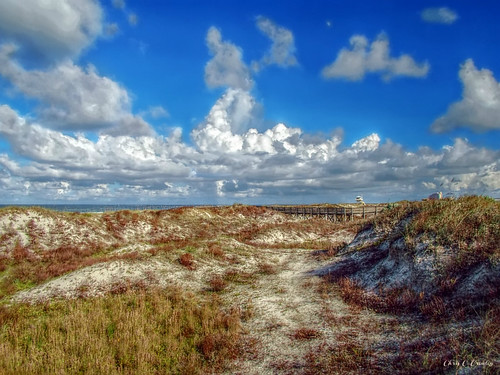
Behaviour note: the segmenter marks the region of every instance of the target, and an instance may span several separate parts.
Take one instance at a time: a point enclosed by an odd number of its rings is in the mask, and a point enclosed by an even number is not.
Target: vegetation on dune
[[[121,254],[106,255],[102,249],[89,247],[83,249],[74,247],[70,245],[66,246],[61,246],[52,250],[41,252],[37,254],[30,251],[29,248],[17,244],[10,255],[11,257],[4,256],[0,257],[0,271],[4,273],[0,279],[0,298],[10,295],[18,291],[34,286],[52,278],[57,277],[72,271],[95,264],[121,259],[134,260],[144,257],[136,252]]]
[[[223,369],[230,359],[238,355],[238,343],[240,332],[240,321],[239,312],[235,310],[223,311],[220,302],[214,294],[210,300],[203,300],[193,295],[176,289],[147,291],[142,288],[127,289],[121,294],[112,294],[102,297],[36,305],[0,306],[0,374],[53,374],[62,373],[129,374],[133,373],[150,374],[204,374]]]
[[[364,230],[382,234],[377,241],[357,250],[340,253],[349,259],[367,263],[358,269],[351,264],[352,274],[346,273],[339,278],[334,272],[326,277],[327,282],[340,297],[352,307],[385,313],[421,328],[422,332],[404,335],[399,344],[399,355],[375,371],[388,348],[370,348],[364,357],[365,369],[372,368],[375,373],[383,373],[387,370],[408,374],[427,372],[432,373],[446,372],[442,363],[466,363],[482,373],[494,373],[500,357],[500,338],[497,327],[500,323],[500,304],[498,267],[500,260],[500,203],[490,198],[478,196],[467,196],[454,200],[450,199],[418,202],[401,202],[389,208],[382,214],[366,223]],[[397,267],[393,262],[406,262],[406,277],[417,265],[417,259],[432,259],[425,280],[420,280],[426,291],[415,291],[415,285],[406,285],[401,279],[399,287],[380,286],[375,289],[367,289],[362,285],[379,271],[393,272],[382,266],[384,261]],[[318,370],[335,369],[337,353],[328,355],[329,349],[323,348],[324,359],[316,363]],[[484,274],[489,275],[479,289],[472,283]],[[366,255],[357,259],[356,253]],[[460,287],[460,297],[456,296]],[[365,346],[356,350],[366,350]],[[381,281],[385,274],[380,274]]]
[[[36,208],[22,208],[16,207],[0,209],[0,214],[14,217],[31,216],[26,224],[4,225],[3,235],[0,231],[0,299],[67,273],[92,265],[122,259],[135,261],[151,256],[169,257],[189,270],[195,270],[199,259],[208,257],[226,263],[234,263],[234,248],[231,256],[226,256],[221,240],[233,239],[252,247],[285,248],[302,247],[320,249],[329,245],[322,237],[334,233],[339,225],[321,219],[303,220],[277,213],[267,208],[242,205],[224,207],[182,207],[169,210],[151,210],[137,211],[125,210],[100,214],[65,213]],[[317,240],[303,240],[297,235],[293,243],[277,240],[270,244],[254,244],[253,239],[274,229],[285,232],[290,231],[307,234],[315,233]],[[114,251],[125,246],[138,243],[149,247],[147,251],[119,253]],[[53,227],[43,229],[48,217]]]
[[[402,220],[407,218],[412,219],[404,232],[406,243],[409,249],[414,249],[418,240],[427,239],[434,240],[436,245],[444,246],[457,252],[457,260],[464,266],[492,257],[496,259],[500,258],[500,202],[488,197],[478,196],[465,196],[457,199],[434,200],[419,202],[401,202],[387,210],[382,214],[373,219],[373,226],[378,227],[394,227]]]
[[[49,217],[57,224],[53,232],[44,232],[32,218],[24,228],[4,227],[0,253],[0,299],[53,278],[89,265],[121,259],[137,263],[149,258],[170,264],[188,279],[204,278],[197,294],[176,288],[161,289],[146,280],[116,282],[103,297],[90,297],[84,288],[75,300],[29,304],[0,305],[0,373],[99,373],[120,374],[143,373],[199,374],[224,372],[233,359],[245,357],[244,351],[257,357],[259,341],[240,328],[254,318],[257,310],[250,298],[238,308],[232,308],[236,294],[251,290],[254,298],[264,282],[283,278],[283,265],[273,257],[281,251],[302,248],[315,250],[303,255],[313,264],[336,264],[347,254],[358,254],[375,249],[386,240],[389,245],[386,253],[402,252],[397,261],[413,261],[421,251],[434,256],[440,276],[431,281],[439,284],[433,293],[421,294],[404,287],[368,291],[350,276],[315,281],[320,297],[321,325],[307,324],[283,330],[285,341],[304,347],[300,358],[278,359],[270,366],[279,373],[316,374],[345,373],[446,373],[442,361],[482,361],[488,365],[478,368],[485,373],[493,373],[500,357],[500,312],[498,295],[493,295],[479,308],[465,309],[470,300],[456,306],[449,303],[460,282],[481,267],[497,267],[500,261],[500,203],[485,197],[471,196],[453,200],[402,202],[391,206],[375,218],[346,223],[334,223],[318,218],[303,220],[261,207],[246,206],[181,208],[165,211],[123,211],[94,215],[57,213],[45,210],[35,210],[37,217]],[[357,248],[343,243],[360,231],[377,235]],[[331,308],[342,300],[349,311],[345,314]],[[132,244],[142,244],[144,250],[119,252]],[[75,228],[82,231],[75,238],[59,228]],[[10,213],[21,216],[31,209],[10,208]],[[285,299],[285,287],[275,291],[283,294],[275,300]],[[281,329],[278,323],[269,325],[273,332]],[[57,240],[47,241],[52,233]]]

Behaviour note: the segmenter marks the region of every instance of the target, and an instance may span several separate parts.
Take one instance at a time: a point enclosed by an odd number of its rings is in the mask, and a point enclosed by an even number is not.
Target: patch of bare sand
[[[332,243],[350,242],[354,236],[352,231],[344,230],[340,230],[330,234],[326,235],[320,233],[308,232],[284,228],[272,228],[259,233],[251,239],[251,243],[257,245],[266,245],[271,246],[277,244],[287,244],[302,243],[310,241],[316,241],[320,240]]]
[[[134,283],[140,280],[154,279],[155,282],[160,284],[167,284],[168,280],[177,278],[181,276],[182,271],[170,266],[170,264],[156,260],[137,261],[117,260],[93,265],[69,273],[28,290],[20,291],[12,297],[12,302],[25,302],[36,303],[58,298],[70,299],[85,296],[87,297],[101,295],[110,291],[115,287],[120,284]]]
[[[248,339],[256,341],[256,350],[253,355],[237,362],[229,373],[237,372],[243,374],[272,374],[278,372],[280,364],[291,359],[299,359],[317,339],[308,341],[294,340],[293,336],[296,331],[303,328],[315,329],[321,337],[332,336],[321,318],[320,310],[321,308],[320,297],[313,287],[320,279],[308,277],[305,271],[311,268],[310,251],[302,249],[284,250],[263,251],[263,258],[272,263],[276,270],[275,274],[265,275],[257,280],[252,289],[245,286],[236,288],[228,293],[225,297],[233,303],[250,306],[253,316],[244,323],[243,327]]]
[[[332,261],[313,256],[310,249],[276,249],[274,250],[261,250],[261,260],[273,265],[274,273],[263,275],[250,287],[243,285],[234,287],[223,296],[229,302],[250,310],[251,317],[243,322],[244,340],[251,345],[242,359],[237,360],[226,374],[300,374],[306,370],[307,362],[306,354],[313,351],[324,343],[336,343],[348,334],[350,340],[358,341],[357,345],[363,345],[363,341],[367,339],[359,327],[366,326],[379,326],[387,317],[365,311],[354,312],[339,298],[324,298],[319,291],[324,281],[319,277],[309,272]],[[353,240],[354,235],[343,232],[336,238],[337,242]],[[377,340],[377,334],[372,330],[370,340]]]

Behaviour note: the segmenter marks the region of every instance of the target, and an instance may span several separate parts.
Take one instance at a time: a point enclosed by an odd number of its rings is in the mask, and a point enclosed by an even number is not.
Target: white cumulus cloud
[[[161,106],[152,106],[148,109],[147,113],[152,117],[156,119],[161,118],[168,118],[170,115],[168,111],[164,108]]]
[[[434,23],[449,24],[453,24],[458,18],[458,14],[454,11],[449,8],[445,7],[441,7],[437,8],[428,8],[424,9],[421,13],[421,17],[425,22]]]
[[[242,50],[234,44],[223,40],[220,32],[216,27],[212,27],[207,31],[206,42],[210,52],[213,56],[211,60],[205,65],[205,82],[207,86],[211,88],[220,87],[228,87],[237,89],[250,90],[254,84],[248,68],[242,60]]]
[[[241,136],[234,134],[252,119],[252,110],[255,105],[255,99],[246,91],[235,89],[228,89],[224,95],[218,100],[212,108],[202,124],[197,128],[192,131],[191,136],[200,150],[204,152],[235,152],[242,150],[243,142]]]
[[[287,127],[283,124],[278,124],[271,129],[267,129],[264,133],[260,133],[254,127],[247,130],[251,124],[257,124],[261,121],[259,107],[255,100],[247,91],[232,89],[228,89],[221,98],[217,101],[201,124],[191,132],[191,136],[198,148],[203,152],[216,154],[229,152],[234,153],[238,152],[247,153],[268,153],[273,154],[278,152],[276,148],[295,154],[297,148],[294,142],[301,133],[300,129]]]
[[[60,129],[83,130],[96,129],[114,126],[120,126],[122,122],[130,122],[131,101],[126,89],[116,82],[104,76],[100,76],[94,67],[90,65],[84,70],[69,60],[65,60],[54,67],[44,70],[26,70],[12,58],[17,48],[12,45],[1,45],[0,50],[0,74],[12,83],[14,87],[26,96],[37,99],[40,103],[38,113],[44,121]]]
[[[378,149],[380,141],[380,137],[375,133],[372,134],[353,143],[351,147],[353,152],[365,152],[374,151]]]
[[[459,77],[463,85],[462,100],[461,100],[450,105],[446,114],[435,120],[431,126],[431,130],[437,133],[441,133],[446,132],[458,127],[466,127],[478,132],[500,129],[500,83],[493,77],[493,72],[487,69],[477,69],[472,59],[468,59],[460,66]]]
[[[254,61],[252,64],[253,69],[257,71],[261,69],[263,66],[275,64],[281,67],[285,67],[297,65],[298,63],[295,53],[296,49],[295,46],[293,33],[290,30],[275,23],[269,19],[262,16],[258,16],[256,24],[259,30],[269,38],[272,42],[271,48],[260,61]]]
[[[389,40],[385,34],[381,32],[374,41],[370,44],[368,39],[363,35],[355,35],[350,38],[350,49],[344,48],[340,50],[335,61],[322,69],[322,76],[327,79],[336,79],[341,78],[355,81],[362,80],[366,74],[373,73],[377,73],[381,74],[384,80],[389,80],[395,77],[401,76],[416,77],[426,77],[430,67],[428,62],[418,63],[409,55],[404,54],[396,58],[390,56]]]
[[[0,36],[23,47],[21,51],[22,57],[35,61],[29,57],[36,56],[39,61],[41,57],[45,62],[49,62],[79,55],[82,50],[90,46],[93,42],[102,32],[102,24],[103,12],[98,2],[93,0],[3,0],[0,3]]]

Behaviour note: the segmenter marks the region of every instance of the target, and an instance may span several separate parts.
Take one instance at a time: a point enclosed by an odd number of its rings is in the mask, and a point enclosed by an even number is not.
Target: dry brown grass
[[[427,312],[430,319],[426,320],[400,315],[397,310],[382,319],[366,320],[361,317],[367,313],[366,301],[351,284],[345,283],[352,286],[342,291],[339,286],[324,282],[317,288],[324,301],[323,314],[325,321],[340,332],[333,342],[326,341],[306,354],[307,370],[303,373],[312,374],[346,373],[395,374],[450,373],[463,369],[475,373],[494,374],[500,364],[498,360],[500,351],[500,334],[497,328],[500,323],[500,310],[494,302],[489,310],[475,318],[472,324],[463,325],[455,321],[450,325],[450,319],[441,319],[440,314],[436,312]],[[355,307],[349,315],[338,315],[328,307],[328,301],[336,296],[348,292],[355,295],[352,300],[347,301]],[[444,362],[459,364],[444,368]],[[440,309],[441,305],[438,301],[434,301],[436,310]],[[487,363],[479,367],[478,362]],[[364,306],[358,306],[360,300]],[[413,310],[419,310],[418,305]]]
[[[418,241],[428,239],[430,243],[428,251],[435,251],[436,246],[443,246],[448,255],[437,258],[438,264],[433,266],[440,269],[439,277],[436,277],[435,290],[426,294],[413,292],[409,287],[386,289],[381,288],[372,292],[366,292],[350,279],[332,280],[340,285],[342,297],[351,304],[373,308],[378,311],[400,314],[404,312],[419,313],[428,318],[441,321],[451,318],[459,320],[476,312],[467,305],[471,302],[453,300],[453,295],[457,281],[461,279],[476,266],[482,262],[493,265],[500,260],[500,203],[485,197],[470,196],[454,200],[448,199],[440,201],[410,202],[403,202],[389,209],[371,221],[371,225],[381,228],[388,228],[388,232],[404,219],[410,219],[400,235],[404,237],[406,247],[403,251],[410,257],[414,251]],[[488,299],[493,301],[498,298],[498,285],[484,285],[491,290]],[[475,301],[477,306],[488,306],[490,301]]]
[[[195,263],[193,255],[189,253],[183,253],[179,258],[179,263],[185,267],[190,270],[194,270],[195,268]]]
[[[348,244],[345,242],[329,242],[325,244],[325,246],[321,249],[323,250],[319,250],[312,252],[312,256],[313,256],[319,260],[322,261],[333,258],[339,254],[339,252]]]
[[[363,347],[365,346],[350,340],[335,344],[330,344],[325,342],[310,350],[305,356],[305,361],[304,370],[300,373],[304,375],[329,374],[381,374],[380,369],[373,365],[373,353]]]
[[[463,320],[466,316],[467,312],[462,305],[446,305],[445,301],[440,296],[434,295],[427,296],[422,293],[418,294],[407,288],[391,289],[386,291],[380,290],[376,293],[367,291],[360,287],[358,283],[348,278],[343,278],[337,281],[339,288],[339,292],[343,300],[352,305],[362,308],[369,308],[379,312],[388,313],[397,315],[402,314],[417,314],[427,319],[438,322],[445,322],[452,318],[459,320]]]
[[[493,291],[481,301],[461,301],[453,298],[456,284],[462,277],[480,264],[495,264],[500,258],[498,243],[500,243],[500,204],[491,199],[483,197],[464,197],[457,200],[418,202],[401,202],[367,224],[375,226],[388,232],[404,219],[409,219],[408,224],[401,234],[405,240],[407,252],[411,254],[419,240],[426,239],[432,243],[429,251],[433,251],[435,245],[444,248],[450,253],[441,267],[441,277],[437,278],[436,292],[417,293],[407,287],[367,291],[350,278],[332,278],[332,283],[322,287],[319,291],[325,299],[332,298],[328,288],[333,288],[356,314],[369,310],[389,314],[399,320],[399,324],[384,327],[384,332],[390,333],[393,338],[381,343],[361,347],[354,341],[341,348],[330,345],[309,353],[309,373],[362,373],[367,372],[375,374],[395,373],[408,374],[455,372],[461,370],[489,374],[496,373],[499,365],[500,337],[498,331],[500,320],[499,298],[494,285],[484,285]],[[325,319],[339,328],[358,324],[345,317],[329,316],[326,308]],[[374,326],[368,329],[364,334],[376,333],[383,327]],[[411,325],[413,330],[401,329],[400,324]],[[360,358],[352,353],[364,353]],[[445,368],[442,363],[448,363],[449,367]]]
[[[0,306],[0,373],[7,374],[33,373],[40,374],[72,373],[141,374],[167,373],[172,374],[206,374],[223,370],[230,360],[239,354],[238,347],[240,326],[238,314],[233,311],[223,312],[217,299],[204,301],[176,290],[156,290],[148,292],[138,288],[98,298],[70,301],[41,305]]]
[[[310,218],[298,220],[289,214],[284,222],[278,223],[265,223],[261,225],[255,224],[246,226],[237,233],[238,240],[253,247],[278,249],[283,248],[305,248],[313,250],[319,250],[327,248],[331,246],[331,241],[325,239],[341,230],[357,233],[358,230],[362,228],[366,220],[362,220],[344,223],[334,222],[320,218]],[[299,235],[299,238],[287,240],[261,241],[259,237],[265,237],[273,231],[295,235]],[[308,238],[312,233],[316,239]],[[301,233],[305,235],[304,238],[300,238]]]
[[[245,284],[254,282],[256,279],[256,274],[254,273],[247,272],[237,269],[231,268],[226,270],[223,277],[226,281],[235,283],[240,284]]]
[[[225,259],[226,258],[226,254],[225,253],[220,245],[216,243],[212,243],[208,245],[207,252],[209,255],[215,258],[221,259]]]
[[[9,261],[8,257],[4,256],[5,255],[0,255],[0,273],[6,270],[7,266],[7,265]]]
[[[226,288],[227,284],[225,280],[219,275],[212,275],[209,281],[210,291],[215,292],[220,292]]]
[[[270,275],[276,274],[278,272],[276,266],[270,263],[266,262],[262,262],[258,263],[258,269],[261,274]]]
[[[322,336],[321,331],[320,333],[317,329],[311,328],[302,327],[297,329],[289,336],[292,338],[296,340],[310,340],[318,338]]]
[[[35,208],[17,208],[3,209],[0,213],[14,217],[36,214],[34,219],[30,219],[24,227],[7,227],[1,235],[0,242],[7,251],[6,259],[0,259],[0,271],[5,273],[0,281],[0,298],[80,268],[115,259],[141,260],[144,255],[135,253],[118,255],[108,255],[113,250],[137,242],[153,245],[146,254],[155,256],[180,251],[178,261],[189,269],[194,269],[195,265],[194,257],[200,249],[207,249],[206,254],[213,258],[235,264],[240,261],[235,254],[226,253],[214,238],[214,234],[230,238],[251,237],[265,225],[268,217],[279,221],[269,226],[278,225],[287,217],[280,218],[280,214],[262,207],[235,205],[228,207],[179,208],[174,210],[146,211],[132,211],[126,210],[93,215],[74,213],[70,214]],[[86,228],[97,235],[91,238],[69,232],[74,226]],[[24,246],[18,240],[22,231],[26,231],[30,243]],[[48,231],[43,230],[44,217],[55,225]],[[137,229],[142,227],[148,228],[146,233]],[[269,266],[265,272],[273,272]]]
[[[11,294],[19,290],[39,284],[49,279],[86,267],[99,263],[108,262],[114,260],[127,260],[131,261],[143,259],[143,255],[136,252],[108,255],[100,255],[103,250],[97,247],[82,248],[78,248],[68,245],[64,245],[52,250],[43,252],[33,253],[26,247],[17,244],[13,250],[10,259],[4,256],[2,262],[4,269],[7,273],[0,281],[0,297]]]
[[[316,219],[302,220],[277,214],[263,208],[236,205],[231,207],[196,208],[201,214],[195,214],[188,208],[166,211],[127,212],[103,215],[100,224],[114,239],[115,247],[127,246],[135,241],[154,246],[148,253],[193,269],[197,260],[229,268],[208,279],[207,290],[198,297],[179,292],[146,291],[147,286],[156,283],[118,281],[111,286],[111,292],[103,298],[88,298],[89,287],[81,286],[79,300],[48,305],[0,307],[0,373],[76,373],[80,372],[121,373],[221,373],[230,359],[248,355],[257,359],[259,342],[241,343],[238,336],[240,319],[249,320],[254,317],[251,300],[245,308],[223,310],[227,302],[221,302],[240,288],[254,289],[259,286],[257,279],[281,271],[271,260],[259,255],[258,269],[254,272],[244,272],[245,256],[231,245],[220,246],[229,239],[239,240],[254,247],[282,248],[305,247],[323,250],[320,261],[336,256],[343,244],[329,245],[324,238],[341,229],[356,232],[364,222],[336,223]],[[327,283],[317,288],[326,298],[336,298],[328,288],[334,288],[350,304],[341,315],[324,307],[324,322],[340,333],[330,342],[315,325],[282,332],[297,341],[296,345],[312,348],[304,355],[274,364],[283,373],[317,374],[348,373],[437,373],[443,368],[440,359],[474,358],[491,360],[498,358],[498,310],[490,309],[478,328],[459,336],[455,331],[448,335],[419,337],[417,333],[404,335],[398,324],[385,326],[381,321],[362,319],[367,309],[398,315],[402,313],[418,314],[415,324],[417,328],[435,327],[441,334],[446,321],[462,314],[462,321],[470,312],[459,309],[450,317],[444,296],[453,291],[456,276],[450,272],[440,282],[440,294],[433,296],[420,296],[406,289],[388,290],[379,295],[369,294],[347,279],[340,281],[340,286]],[[115,259],[102,244],[81,247],[69,242],[53,248],[44,255],[33,240],[27,247],[19,246],[4,260],[0,259],[1,284],[8,280],[7,290],[0,285],[0,294],[11,294],[48,278],[97,262]],[[404,204],[387,210],[387,216],[378,218],[370,225],[390,226],[409,215],[433,215],[443,207],[433,211],[422,203]],[[310,241],[298,239],[295,243],[254,244],[253,240],[273,229],[300,233],[309,232],[319,234],[318,240]],[[473,263],[478,259],[467,253],[486,242],[477,234],[460,237],[461,247],[457,246],[457,253],[465,254],[457,264],[461,266]],[[421,234],[428,233],[442,243],[443,239],[431,229],[419,224],[405,233],[408,243]],[[373,336],[380,337],[386,330],[397,337],[386,346],[370,341]],[[133,235],[135,224],[150,228],[150,233]],[[134,261],[142,259],[141,253],[126,253],[118,256]],[[32,222],[28,228],[33,238],[44,235]],[[485,249],[479,259],[494,258],[497,250]],[[479,233],[495,234],[495,227],[487,224]],[[85,216],[73,215],[68,219],[85,222]],[[6,241],[12,241],[14,234],[6,232]],[[462,230],[458,219],[452,227]],[[462,222],[470,223],[468,216],[462,216]],[[56,215],[62,222],[68,218]],[[215,298],[206,302],[201,298]],[[496,217],[492,211],[489,220]]]
[[[500,305],[497,304],[488,310],[485,315],[483,323],[478,331],[472,339],[472,340],[477,347],[477,351],[483,355],[484,359],[494,362],[498,368],[500,365],[500,330],[498,329],[500,326]]]

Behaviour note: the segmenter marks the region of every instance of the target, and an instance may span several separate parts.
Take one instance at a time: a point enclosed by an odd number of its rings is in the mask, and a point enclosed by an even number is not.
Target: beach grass
[[[240,331],[240,317],[235,310],[223,311],[216,295],[203,299],[179,289],[149,290],[131,287],[119,294],[111,294],[101,297],[28,305],[0,306],[0,374],[60,374],[64,373],[109,374],[204,374],[224,368],[228,361],[236,356]]]

